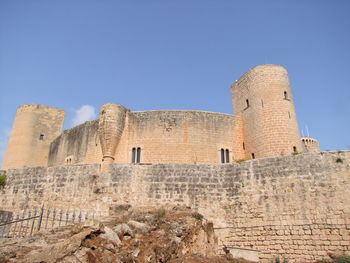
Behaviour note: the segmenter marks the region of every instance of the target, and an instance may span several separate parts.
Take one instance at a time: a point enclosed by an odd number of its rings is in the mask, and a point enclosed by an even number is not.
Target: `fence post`
[[[37,214],[37,209],[35,206],[34,213],[32,224],[30,234],[30,238],[32,236],[34,228],[36,218]]]
[[[37,232],[40,232],[41,225],[43,216],[44,208],[44,206],[42,206],[41,209],[38,223]]]

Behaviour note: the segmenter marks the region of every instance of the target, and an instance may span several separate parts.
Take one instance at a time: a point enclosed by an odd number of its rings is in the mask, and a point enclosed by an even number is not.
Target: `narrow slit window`
[[[263,109],[264,107],[264,103],[262,99],[261,98],[261,103]]]
[[[250,100],[246,99],[246,106],[247,108],[251,105],[249,105],[249,101]]]
[[[284,91],[284,99],[288,100],[288,95],[287,91]]]
[[[253,153],[251,155],[253,160],[254,158],[255,160],[255,154]]]
[[[245,143],[243,141],[242,147],[243,145],[243,150],[245,150]]]
[[[136,163],[140,163],[141,157],[141,149],[139,146],[137,149],[137,156]]]
[[[44,140],[44,134],[40,134],[39,139],[40,140]]]
[[[296,153],[297,153],[297,150],[296,146],[293,146],[293,152]]]
[[[289,119],[291,119],[291,115],[289,111],[288,113]]]
[[[221,163],[225,163],[225,153],[224,149],[221,149]]]
[[[134,163],[136,162],[136,148],[132,148],[132,158],[131,162]]]
[[[226,156],[226,163],[229,163],[230,162],[229,159],[230,161],[229,156],[229,150],[227,149],[225,150]]]

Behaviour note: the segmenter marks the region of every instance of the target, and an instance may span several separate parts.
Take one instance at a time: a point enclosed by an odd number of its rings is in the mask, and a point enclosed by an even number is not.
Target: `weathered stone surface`
[[[221,246],[234,246],[259,250],[262,262],[268,262],[276,255],[288,258],[290,262],[310,261],[327,257],[327,252],[344,252],[350,250],[350,151],[313,153],[273,158],[259,159],[244,162],[218,165],[164,164],[137,166],[129,164],[112,165],[110,173],[99,173],[99,165],[77,165],[48,168],[41,167],[9,170],[7,174],[8,181],[0,196],[1,210],[16,211],[29,207],[38,206],[64,208],[68,207],[92,210],[102,214],[109,214],[109,208],[130,205],[147,207],[168,204],[179,204],[192,207],[212,221]],[[97,193],[93,190],[98,185],[101,191]]]

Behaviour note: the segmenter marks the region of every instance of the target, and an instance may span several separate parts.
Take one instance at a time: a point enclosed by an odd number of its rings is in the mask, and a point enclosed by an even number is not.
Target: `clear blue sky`
[[[306,133],[306,124],[311,136],[319,140],[323,150],[350,149],[350,1],[258,0],[254,1],[212,0],[150,0],[100,1],[84,0],[36,1],[0,0],[0,153],[4,150],[7,135],[12,126],[16,109],[20,104],[37,103],[64,109],[68,112],[64,128],[70,128],[84,111],[84,105],[91,110],[83,118],[92,118],[102,104],[108,102],[120,103],[133,110],[170,109],[190,109],[232,113],[230,85],[250,68],[260,64],[280,64],[288,69],[292,86],[300,129]]]

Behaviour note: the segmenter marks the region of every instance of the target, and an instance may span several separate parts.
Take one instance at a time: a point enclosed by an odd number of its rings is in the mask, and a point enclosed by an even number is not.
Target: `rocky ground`
[[[217,256],[217,240],[214,234],[213,225],[204,219],[202,215],[194,212],[187,208],[179,207],[152,209],[138,209],[127,206],[121,206],[114,209],[115,216],[101,221],[91,220],[72,226],[62,227],[49,231],[39,233],[29,240],[2,240],[0,247],[0,262],[61,263],[191,263],[221,263],[248,262],[243,260],[233,259],[228,256]]]

